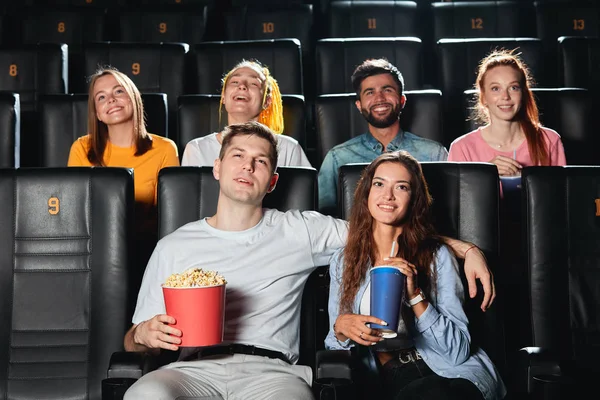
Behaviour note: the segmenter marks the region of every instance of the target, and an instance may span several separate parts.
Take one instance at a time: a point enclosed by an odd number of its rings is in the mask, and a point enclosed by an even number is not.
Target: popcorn
[[[220,275],[215,271],[206,271],[200,268],[191,268],[179,274],[175,273],[169,276],[163,286],[164,287],[170,287],[174,288],[181,287],[201,287],[222,285],[227,283],[224,277]]]

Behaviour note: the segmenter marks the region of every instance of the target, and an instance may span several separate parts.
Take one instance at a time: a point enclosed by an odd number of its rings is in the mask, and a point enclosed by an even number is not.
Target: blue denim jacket
[[[332,148],[327,154],[319,170],[318,181],[319,203],[319,209],[323,214],[336,215],[337,188],[338,182],[338,170],[340,166],[351,163],[369,163],[384,152],[383,145],[369,133],[365,133]],[[402,150],[406,150],[419,161],[446,161],[448,156],[446,148],[437,142],[417,136],[411,133],[400,130],[396,136],[388,145],[384,151],[388,152]]]
[[[464,299],[464,292],[456,260],[446,246],[441,246],[437,253],[435,261],[437,293],[429,301],[428,307],[420,317],[415,319],[414,327],[408,328],[417,349],[429,367],[439,376],[450,378],[464,378],[474,383],[482,393],[486,400],[502,399],[506,394],[506,389],[498,372],[486,353],[480,348],[473,350],[468,329],[468,320],[462,306]],[[331,258],[330,271],[331,278],[328,308],[329,313],[330,329],[325,341],[325,348],[330,349],[348,349],[355,344],[349,340],[345,342],[338,341],[333,332],[333,325],[339,314],[340,288],[343,264],[343,249],[339,249]],[[362,297],[371,280],[368,273],[354,300],[352,312],[358,314]]]

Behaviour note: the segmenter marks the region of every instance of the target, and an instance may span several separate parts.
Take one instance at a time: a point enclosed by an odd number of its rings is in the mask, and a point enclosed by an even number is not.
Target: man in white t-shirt
[[[304,151],[298,142],[293,138],[283,134],[284,127],[282,99],[277,82],[270,74],[269,69],[255,61],[242,61],[229,71],[223,79],[219,116],[223,105],[227,111],[228,125],[243,123],[250,121],[257,121],[267,126],[276,133],[278,155],[277,166],[299,166],[312,167]],[[223,132],[216,132],[192,140],[187,143],[182,158],[182,166],[212,166],[219,154],[223,137]]]
[[[125,334],[124,345],[127,351],[156,352],[160,349],[178,351],[182,332],[172,326],[176,320],[166,314],[160,285],[173,273],[180,273],[192,267],[219,271],[227,280],[224,345],[200,349],[195,355],[187,349],[186,360],[175,362],[143,376],[125,394],[125,400],[193,398],[204,399],[311,399],[312,372],[309,367],[298,365],[300,310],[303,286],[310,273],[319,265],[327,265],[332,254],[344,245],[347,232],[346,222],[312,211],[293,211],[283,212],[261,208],[264,196],[275,188],[278,178],[275,168],[277,149],[276,136],[266,127],[254,121],[228,127],[219,157],[214,163],[214,175],[220,185],[217,211],[214,216],[187,224],[159,241],[146,268],[130,330]],[[467,276],[480,279],[489,288],[491,277],[485,264],[472,259]]]

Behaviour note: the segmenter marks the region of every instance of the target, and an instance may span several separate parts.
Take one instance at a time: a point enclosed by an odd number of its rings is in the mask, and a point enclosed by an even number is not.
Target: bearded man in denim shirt
[[[402,75],[396,67],[385,59],[368,59],[356,68],[351,78],[357,97],[356,106],[367,121],[369,126],[369,132],[356,137],[336,146],[328,152],[320,168],[318,177],[319,193],[319,210],[326,214],[335,215],[337,210],[336,203],[338,179],[338,170],[340,166],[351,163],[369,163],[384,152],[406,150],[419,161],[447,161],[448,152],[445,147],[437,142],[417,136],[401,129],[399,117],[406,102],[406,97],[403,93],[404,83]]]

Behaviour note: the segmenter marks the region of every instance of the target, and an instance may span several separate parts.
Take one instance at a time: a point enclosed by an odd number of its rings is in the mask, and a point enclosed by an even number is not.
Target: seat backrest
[[[178,120],[179,133],[178,137],[180,141],[178,145],[181,154],[189,141],[212,133],[221,131],[227,124],[228,117],[224,106],[222,109],[222,116],[219,120],[219,115],[220,95],[183,95],[178,100]],[[284,134],[298,140],[301,146],[304,146],[306,142],[306,113],[304,97],[299,95],[282,95],[284,122]]]
[[[277,81],[282,94],[303,94],[303,82],[301,48],[300,41],[296,39],[275,39],[269,40],[230,41],[222,42],[206,42],[193,46],[190,56],[193,71],[187,89],[188,94],[220,94],[223,75],[237,64],[243,60],[257,60],[268,67],[272,75]]]
[[[85,43],[105,40],[106,24],[106,11],[102,9],[86,7],[66,7],[60,8],[47,6],[40,8],[26,9],[21,16],[21,26],[22,44],[36,44],[40,42],[57,43],[65,43],[71,46],[80,46]]]
[[[600,257],[597,250],[600,239],[600,167],[586,166],[566,167],[530,167],[523,170],[522,180],[524,195],[524,217],[526,221],[526,243],[531,309],[533,346],[543,347],[563,363],[562,368],[571,365],[572,376],[585,371],[596,377],[599,370],[597,361],[600,356],[600,347],[596,339],[600,334],[598,322],[600,299],[598,284]]]
[[[499,254],[499,191],[497,170],[494,165],[482,163],[424,162],[421,164],[433,201],[432,211],[436,228],[439,234],[473,243],[482,249],[488,259],[489,266],[493,270]],[[480,309],[482,287],[478,291],[478,295],[474,300],[465,295],[465,308],[470,322],[469,326],[473,343],[480,345],[495,363],[502,373],[505,362],[504,336],[498,308],[496,304],[483,314]],[[339,173],[338,212],[344,219],[348,219],[353,203],[354,191],[363,170],[368,164],[350,164],[340,167]],[[464,273],[461,267],[461,274],[465,283]]]
[[[184,10],[176,9],[174,6],[161,8],[153,7],[141,9],[137,7],[131,11],[124,11],[119,13],[120,41],[127,42],[145,42],[149,43],[172,42],[181,42],[189,44],[199,43],[203,41],[205,33],[207,18],[207,7],[188,7]]]
[[[563,87],[572,87],[594,89],[600,88],[600,78],[597,72],[597,67],[600,63],[600,38],[596,37],[560,37],[558,40],[558,57],[559,85]]]
[[[556,40],[562,36],[584,36],[597,37],[600,33],[600,11],[594,1],[571,1],[567,2],[553,1],[535,1],[534,4],[536,15],[537,36],[550,46],[555,46]]]
[[[47,44],[13,46],[0,48],[0,78],[0,91],[5,91],[18,93],[20,98],[21,122],[21,141],[29,146],[21,146],[20,167],[32,167],[39,166],[40,150],[39,146],[40,140],[37,128],[37,97],[42,94],[63,94],[68,92],[68,53],[66,44]]]
[[[421,56],[421,40],[417,38],[404,37],[400,38],[359,38],[337,39],[322,39],[317,41],[316,50],[316,91],[317,95],[355,92],[351,83],[351,77],[356,67],[368,58],[386,58],[401,71],[404,78],[405,90],[422,89],[423,78]]]
[[[66,167],[71,146],[76,139],[87,134],[88,130],[88,94],[66,94],[64,95],[44,95],[39,97],[39,128],[41,135],[41,159],[40,166],[47,167]],[[142,99],[146,116],[146,124],[148,132],[163,136],[167,136],[167,106],[166,95],[161,93],[142,93]]]
[[[332,1],[329,14],[329,24],[328,37],[335,38],[358,37],[398,37],[405,36],[420,37],[418,28],[417,5],[415,1]]]
[[[434,21],[434,37],[435,41],[445,38],[483,38],[506,37],[535,37],[535,31],[533,3],[525,1],[460,1],[458,2],[435,2],[431,4]]]
[[[212,172],[212,167],[166,167],[159,172],[158,193],[159,239],[188,223],[203,218],[214,215],[219,194],[219,185]],[[326,290],[322,282],[326,268],[322,267],[311,274],[305,286],[302,304],[300,343],[300,364],[314,367],[316,350],[323,347],[324,335],[319,335],[327,325],[326,315],[327,311],[326,303],[318,303],[321,294]],[[313,168],[291,167],[278,167],[279,179],[276,189],[265,197],[263,204],[265,208],[273,208],[283,211],[294,209],[302,210],[316,210],[317,198],[317,171]]]
[[[324,95],[317,97],[315,104],[315,111],[317,146],[320,163],[331,148],[361,134],[368,132],[368,125],[365,119],[355,106],[356,97],[354,93]],[[400,117],[402,129],[422,137],[440,142],[443,140],[443,120],[442,93],[438,90],[415,90],[405,92],[407,99],[405,107]]]
[[[123,336],[130,325],[131,311],[128,307],[128,277],[134,197],[133,176],[131,170],[116,168],[64,168],[54,169],[0,169],[0,199],[6,212],[0,213],[0,240],[4,249],[0,254],[0,316],[3,322],[0,332],[0,399],[101,399],[101,381],[105,376],[112,352],[123,350]]]
[[[287,38],[295,38],[299,40],[304,53],[308,53],[313,46],[313,4],[293,4],[285,6],[252,6],[236,7],[225,12],[225,32],[227,40],[263,40]]]
[[[20,103],[18,94],[6,92],[0,92],[0,168],[12,168],[20,166]]]

